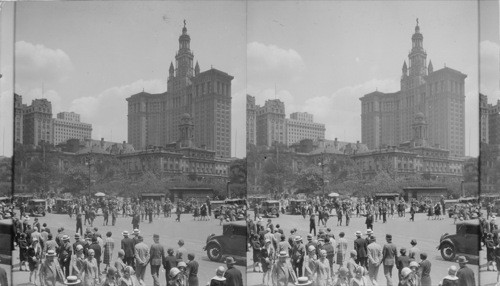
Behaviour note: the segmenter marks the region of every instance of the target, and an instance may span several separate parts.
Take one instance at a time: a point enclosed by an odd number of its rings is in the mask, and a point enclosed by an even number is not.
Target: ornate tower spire
[[[171,62],[169,70],[169,79],[170,79],[174,77],[174,67],[172,62]]]
[[[180,147],[193,147],[192,138],[193,140],[193,134],[194,124],[192,123],[192,119],[190,113],[186,113],[181,116],[181,120],[179,126],[179,130],[180,136],[179,141]]]
[[[427,72],[426,65],[426,58],[427,54],[423,47],[423,36],[420,32],[419,22],[417,17],[417,24],[415,28],[415,32],[412,36],[412,48],[409,54],[409,77],[416,77],[425,76]]]
[[[402,74],[403,76],[407,76],[407,72],[408,70],[407,65],[405,60],[402,68]]]
[[[190,49],[190,37],[187,33],[186,20],[184,20],[184,25],[182,29],[182,33],[179,39],[179,49],[176,56],[176,61],[177,71],[176,76],[185,77],[193,77],[193,59],[194,57],[192,52]]]
[[[196,76],[200,73],[200,69],[198,61],[197,60],[195,67],[195,76]]]
[[[433,67],[432,62],[430,59],[428,66],[428,74],[432,73],[433,71]]]

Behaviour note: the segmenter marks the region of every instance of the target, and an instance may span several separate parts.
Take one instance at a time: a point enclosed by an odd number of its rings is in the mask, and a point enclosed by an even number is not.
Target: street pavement
[[[146,221],[140,223],[140,229],[141,233],[144,237],[144,241],[149,247],[153,242],[153,234],[160,234],[160,242],[166,250],[171,247],[175,250],[178,248],[177,243],[179,239],[184,239],[187,250],[195,254],[195,259],[199,264],[199,270],[198,274],[200,285],[205,285],[215,274],[216,268],[221,265],[226,266],[224,263],[210,261],[202,247],[205,246],[206,239],[212,232],[217,235],[222,234],[222,226],[219,226],[220,221],[212,218],[210,221],[194,221],[192,214],[183,214],[181,218],[181,222],[175,222],[175,215],[165,219],[162,214],[158,219],[156,216],[151,224]],[[94,223],[94,228],[96,226],[104,239],[107,231],[111,231],[115,244],[113,259],[115,259],[120,248],[120,242],[123,237],[121,233],[125,230],[133,232],[131,221],[131,217],[118,217],[117,222],[115,226],[103,226],[103,216],[98,216]],[[65,228],[65,233],[71,237],[70,242],[74,244],[74,237],[76,226],[75,217],[71,218],[67,215],[57,214],[47,214],[47,216],[39,218],[40,224],[47,223],[52,233],[57,234],[57,230],[60,226]],[[13,262],[12,285],[34,285],[29,282],[29,272],[19,271],[19,252],[17,247],[13,255]],[[149,265],[146,270],[145,280],[145,284],[149,286],[154,284],[153,283]],[[236,268],[242,272],[244,282],[246,277],[244,263],[246,262],[237,260]],[[160,281],[162,286],[166,284],[165,279],[165,273],[161,267],[160,274]],[[101,264],[101,272],[105,266]],[[83,229],[84,230],[90,226],[86,225]]]
[[[432,285],[437,285],[447,274],[447,270],[449,266],[454,265],[459,266],[456,262],[446,261],[441,257],[440,252],[437,248],[441,235],[445,233],[455,233],[456,228],[452,219],[446,216],[443,220],[428,220],[425,214],[418,213],[415,217],[415,222],[409,221],[410,216],[407,212],[406,217],[399,218],[395,213],[394,218],[388,218],[387,223],[382,223],[380,220],[374,223],[373,230],[378,243],[383,246],[386,234],[392,234],[393,242],[396,246],[398,250],[398,255],[400,247],[406,247],[407,251],[411,247],[410,243],[411,239],[417,239],[417,245],[422,252],[426,252],[432,265],[431,270]],[[343,231],[349,243],[349,250],[353,250],[353,242],[355,238],[355,232],[358,230],[362,231],[364,238],[366,233],[365,217],[351,218],[350,226],[337,226],[337,216],[331,216],[327,223],[327,227],[317,226],[317,229],[330,227],[337,238],[339,233]],[[297,234],[302,236],[304,241],[307,242],[306,236],[309,230],[309,217],[304,218],[299,215],[280,215],[280,218],[271,218],[274,225],[279,224],[281,228],[288,237],[292,228],[297,228]],[[249,286],[258,285],[262,285],[262,273],[254,273],[252,257],[250,251],[247,256],[247,281]],[[378,285],[388,285],[383,274],[383,267],[380,267],[378,278]],[[470,263],[468,266],[476,273],[476,280],[478,280],[478,273],[479,267]],[[393,269],[393,284],[397,285],[398,281],[397,274],[397,269]],[[494,273],[494,281],[496,281],[496,272],[489,272],[488,277]],[[495,285],[493,284],[482,284],[487,281],[482,279],[482,283],[477,285]],[[334,270],[338,269],[338,265],[335,265]]]

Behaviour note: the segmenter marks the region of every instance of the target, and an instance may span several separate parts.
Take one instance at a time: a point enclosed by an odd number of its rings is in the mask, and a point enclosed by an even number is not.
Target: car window
[[[467,225],[465,231],[466,234],[478,234],[479,232],[479,227],[475,225]]]
[[[247,235],[247,228],[245,227],[234,227],[233,231],[234,235],[245,236]]]

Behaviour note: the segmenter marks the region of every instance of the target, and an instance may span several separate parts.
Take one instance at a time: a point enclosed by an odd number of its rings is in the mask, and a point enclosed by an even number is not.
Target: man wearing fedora
[[[271,275],[273,283],[272,285],[277,286],[287,286],[291,283],[295,283],[297,281],[297,277],[294,270],[290,264],[287,260],[288,256],[288,252],[283,251],[278,254],[278,260],[275,264],[272,270],[272,275]]]
[[[244,286],[243,282],[242,275],[241,271],[240,271],[234,267],[235,261],[233,257],[227,257],[225,261],[227,266],[227,269],[224,275],[226,279],[226,286]]]
[[[468,261],[465,256],[459,256],[457,262],[459,264],[460,268],[456,274],[458,278],[459,286],[475,286],[475,275],[473,271],[466,265]]]
[[[135,259],[136,271],[136,275],[139,280],[140,281],[144,281],[144,279],[146,267],[149,263],[150,257],[149,249],[148,245],[143,242],[143,237],[144,236],[140,235],[138,237],[139,243],[135,245]]]
[[[42,286],[56,286],[56,282],[64,283],[65,277],[63,272],[58,262],[55,260],[56,254],[54,250],[50,250],[45,255],[46,259],[40,266],[39,272],[40,284]]]
[[[392,235],[390,234],[386,234],[386,244],[384,244],[382,252],[383,256],[383,260],[384,274],[386,278],[388,286],[392,286],[393,285],[392,278],[392,273],[397,257],[397,250],[396,246],[392,243]]]
[[[160,285],[159,278],[159,271],[161,264],[162,266],[163,258],[165,255],[164,247],[159,243],[159,238],[160,238],[158,234],[154,234],[153,237],[154,243],[151,245],[150,250],[150,258],[151,270],[151,274],[153,278],[153,284],[154,286],[158,286]]]
[[[375,236],[371,236],[370,239],[370,244],[367,246],[368,260],[367,264],[368,268],[369,277],[372,282],[377,281],[380,264],[382,263],[383,254],[382,251],[382,246],[376,242],[376,240]]]
[[[63,235],[62,238],[62,242],[59,249],[59,253],[58,257],[60,265],[64,272],[66,276],[69,276],[70,272],[70,267],[72,252],[72,247],[69,241],[70,240],[68,235]]]
[[[294,244],[292,248],[292,254],[291,259],[292,265],[296,275],[300,277],[301,275],[302,277],[302,271],[304,259],[306,254],[306,250],[304,244],[303,245],[301,236],[297,236],[294,240]]]

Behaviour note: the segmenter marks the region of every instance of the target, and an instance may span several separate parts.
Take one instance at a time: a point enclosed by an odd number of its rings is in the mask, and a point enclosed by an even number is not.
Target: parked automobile
[[[446,233],[441,236],[439,245],[437,248],[441,251],[441,255],[444,259],[449,261],[453,261],[457,255],[474,256],[479,256],[479,247],[480,243],[479,236],[480,231],[479,226],[479,220],[468,220],[464,221],[457,222],[456,227],[456,234],[450,234]]]
[[[68,213],[68,208],[69,208],[72,201],[71,199],[57,198],[55,200],[54,206],[52,207],[52,211],[53,213],[66,214]]]
[[[287,212],[289,212],[293,215],[300,215],[301,213],[301,209],[302,205],[306,203],[306,200],[300,199],[294,199],[289,201],[289,204],[287,208]]]
[[[261,212],[264,218],[265,217],[279,217],[280,213],[280,202],[276,200],[266,200],[261,203]]]
[[[206,244],[202,249],[207,252],[208,258],[213,261],[221,261],[224,256],[230,256],[237,258],[245,259],[247,247],[247,228],[246,221],[242,221],[240,222],[232,222],[223,224],[222,230],[222,234],[220,235],[211,234],[207,237]]]
[[[26,212],[30,214],[32,216],[40,216],[40,215],[44,216],[46,215],[47,207],[47,201],[44,199],[32,199],[30,200],[29,200],[27,205]]]
[[[14,231],[13,224],[11,219],[4,219],[0,221],[0,263],[2,264],[11,265],[12,261],[12,252],[14,249],[14,244],[13,235]]]

